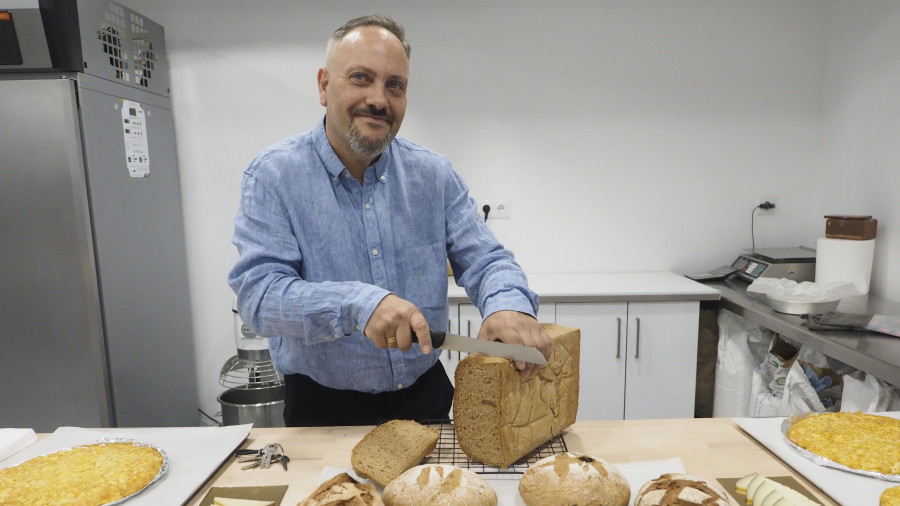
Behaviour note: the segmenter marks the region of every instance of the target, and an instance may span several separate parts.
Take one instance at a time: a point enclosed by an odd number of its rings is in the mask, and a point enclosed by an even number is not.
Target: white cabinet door
[[[699,301],[682,302],[633,302],[628,304],[626,381],[625,386],[625,419],[666,418],[693,418],[694,406],[699,316]]]
[[[581,332],[580,349],[580,371],[578,420],[624,419],[625,414],[626,352],[626,342],[625,338],[628,307],[626,303],[558,303],[556,305],[556,322],[560,325],[579,328]]]

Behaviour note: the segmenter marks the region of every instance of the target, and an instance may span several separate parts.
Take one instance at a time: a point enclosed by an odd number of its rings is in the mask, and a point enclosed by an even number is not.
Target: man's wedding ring
[[[396,337],[389,337],[391,338],[387,338],[387,340],[388,346],[395,345],[396,345]]]

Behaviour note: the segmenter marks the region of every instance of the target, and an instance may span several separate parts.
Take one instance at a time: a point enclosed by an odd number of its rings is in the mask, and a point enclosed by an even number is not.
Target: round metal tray
[[[794,415],[785,418],[780,427],[780,430],[786,443],[793,448],[804,457],[816,464],[821,466],[839,469],[849,472],[887,481],[900,482],[900,474],[887,474],[852,468],[838,463],[810,451],[802,447],[791,441],[787,434],[791,426],[797,421],[807,416],[814,415],[823,414],[821,411]]]
[[[86,446],[94,444],[113,443],[130,443],[135,446],[143,446],[152,448],[158,452],[162,458],[162,465],[156,476],[141,489],[127,496],[115,501],[101,505],[106,506],[118,505],[142,492],[158,481],[168,472],[169,462],[168,456],[165,451],[153,444],[126,438],[102,438],[80,446]],[[65,447],[38,456],[34,458],[72,450],[76,447]],[[26,461],[15,465],[20,465],[29,461]]]
[[[828,301],[810,302],[787,299],[775,298],[770,295],[766,295],[768,303],[773,310],[781,313],[798,315],[811,314],[820,314],[829,311],[834,311],[840,303],[840,299]]]

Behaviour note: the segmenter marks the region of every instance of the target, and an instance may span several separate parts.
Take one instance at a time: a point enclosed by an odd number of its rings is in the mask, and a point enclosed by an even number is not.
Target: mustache
[[[374,106],[370,105],[368,106],[363,106],[352,109],[351,113],[354,117],[359,115],[383,118],[393,125],[394,117],[388,113],[386,108],[377,108]]]

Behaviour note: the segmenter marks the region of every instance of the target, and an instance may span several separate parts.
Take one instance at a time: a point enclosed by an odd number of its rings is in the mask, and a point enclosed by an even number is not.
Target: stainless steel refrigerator
[[[163,27],[116,2],[95,0],[0,0],[0,427],[30,427],[43,433],[61,426],[103,427],[198,426],[197,382],[180,187]]]

